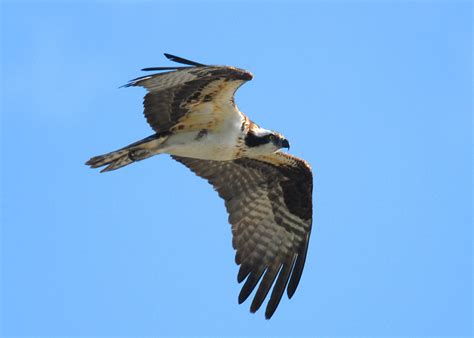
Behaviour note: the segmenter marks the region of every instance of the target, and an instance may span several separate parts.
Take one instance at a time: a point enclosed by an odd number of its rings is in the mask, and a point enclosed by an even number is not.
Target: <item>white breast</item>
[[[216,127],[209,129],[202,129],[197,131],[177,133],[170,136],[166,142],[161,147],[160,152],[167,153],[172,155],[209,160],[229,160],[234,159],[237,152],[237,142],[243,135],[241,128],[243,121],[242,116],[236,114],[234,118],[226,119]]]

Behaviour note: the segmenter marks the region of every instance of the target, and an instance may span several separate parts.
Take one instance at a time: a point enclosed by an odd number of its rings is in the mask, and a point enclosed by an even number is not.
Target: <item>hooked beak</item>
[[[290,145],[288,140],[287,139],[283,139],[281,142],[281,147],[283,148],[287,148],[288,150],[290,149]]]

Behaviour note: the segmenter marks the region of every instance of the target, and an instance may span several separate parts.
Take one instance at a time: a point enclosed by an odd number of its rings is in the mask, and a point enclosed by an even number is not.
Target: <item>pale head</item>
[[[288,140],[281,134],[277,132],[257,127],[259,128],[250,129],[245,138],[245,144],[247,148],[246,156],[255,156],[268,154],[273,153],[283,148],[289,149],[290,146]]]

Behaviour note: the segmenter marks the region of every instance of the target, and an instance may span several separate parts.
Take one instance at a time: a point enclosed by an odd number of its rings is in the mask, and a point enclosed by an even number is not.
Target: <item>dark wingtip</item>
[[[243,303],[246,299],[242,294],[241,292],[238,297],[238,303],[239,305]]]
[[[168,53],[164,53],[164,56],[172,61],[173,61],[174,57],[175,58],[177,57],[173,55]]]
[[[184,64],[189,66],[170,67],[172,66],[158,67],[149,67],[143,68],[140,70],[145,71],[157,71],[176,70],[189,68],[196,67],[205,67],[206,65],[193,61],[176,56],[168,53],[164,53],[164,56],[171,61],[178,63]]]
[[[172,70],[176,70],[180,69],[193,68],[191,67],[146,67],[148,68],[143,68],[140,70],[145,71],[155,71]]]
[[[298,255],[294,264],[294,267],[288,284],[287,291],[288,298],[291,299],[293,296],[296,290],[301,279],[302,273],[303,271],[306,258],[308,245],[307,244],[309,239],[308,235],[306,242],[306,243],[302,250]]]
[[[168,53],[164,53],[164,56],[170,60],[171,61],[175,62],[192,66],[201,67],[207,66],[206,65],[193,61],[176,56]]]
[[[276,309],[277,308],[273,309],[270,311],[267,310],[265,313],[265,318],[266,320],[270,320],[272,317]]]

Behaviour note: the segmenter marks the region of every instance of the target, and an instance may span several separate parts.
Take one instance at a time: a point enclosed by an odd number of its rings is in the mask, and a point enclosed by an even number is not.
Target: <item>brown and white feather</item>
[[[251,80],[253,76],[250,72],[230,66],[207,66],[187,68],[164,73],[160,73],[132,80],[127,86],[144,86],[148,91],[144,98],[144,114],[149,124],[157,133],[187,131],[192,131],[219,126],[224,119],[234,118],[237,114],[241,119],[242,115],[234,103],[234,93],[245,82]]]
[[[296,289],[302,273],[312,224],[312,176],[310,167],[305,161],[284,153],[279,152],[260,158],[242,158],[230,161],[212,161],[173,156],[173,158],[186,166],[199,176],[209,181],[224,200],[229,216],[229,221],[232,225],[233,246],[236,250],[236,263],[240,265],[237,281],[241,282],[246,279],[239,296],[239,303],[245,301],[261,280],[251,306],[251,311],[255,312],[262,304],[276,279],[265,313],[266,317],[270,318],[278,305],[286,287],[290,298]]]
[[[207,66],[165,53],[166,58],[192,67],[157,67],[143,70],[172,70],[134,79],[125,86],[142,86],[148,91],[144,98],[144,115],[156,134],[112,152],[91,158],[86,164],[94,168],[106,166],[102,171],[114,170],[161,153],[167,153],[197,174],[211,183],[225,202],[232,228],[233,246],[236,250],[235,262],[240,266],[237,279],[239,283],[244,281],[239,297],[240,304],[257,288],[250,310],[254,312],[260,308],[268,293],[272,290],[265,312],[266,318],[270,318],[276,309],[285,290],[291,299],[299,283],[305,262],[312,223],[312,174],[310,166],[303,160],[282,152],[273,152],[282,147],[267,142],[266,146],[250,146],[247,142],[247,136],[262,137],[271,132],[260,127],[239,111],[234,101],[235,91],[244,83],[253,77],[250,72],[230,66]],[[273,132],[274,136],[283,139],[281,134]]]

